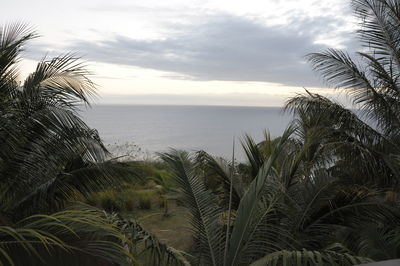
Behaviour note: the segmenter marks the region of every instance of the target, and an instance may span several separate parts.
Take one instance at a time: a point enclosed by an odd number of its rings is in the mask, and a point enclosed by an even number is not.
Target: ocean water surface
[[[92,127],[97,129],[104,142],[110,145],[120,145],[125,143],[136,144],[149,155],[159,152],[166,151],[170,148],[181,149],[191,151],[204,150],[216,156],[231,157],[233,140],[235,137],[237,148],[235,153],[236,159],[243,160],[244,156],[240,144],[240,140],[246,133],[250,135],[257,141],[262,140],[264,130],[269,130],[272,136],[279,136],[287,126],[292,117],[288,114],[284,114],[281,108],[275,107],[244,107],[222,106],[173,106],[139,105],[94,105],[91,109],[85,110],[81,114],[85,122]]]

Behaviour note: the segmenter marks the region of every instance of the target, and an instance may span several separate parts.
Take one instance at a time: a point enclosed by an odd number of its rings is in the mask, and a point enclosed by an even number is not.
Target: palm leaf
[[[249,265],[251,266],[294,265],[302,266],[315,265],[348,265],[348,266],[357,264],[368,263],[372,262],[372,260],[368,258],[356,256],[346,253],[341,253],[329,250],[317,251],[312,251],[303,249],[298,251],[284,250],[276,252],[269,254],[263,258],[256,261]]]
[[[194,171],[195,167],[188,153],[181,151],[173,150],[169,153],[160,154],[161,159],[168,164],[172,172],[172,177],[177,183],[178,187],[183,195],[185,204],[188,208],[191,214],[191,224],[195,235],[197,246],[195,247],[199,265],[221,265],[223,257],[223,249],[225,240],[223,226],[219,221],[223,211],[217,206],[215,197],[211,192],[206,190],[204,183],[201,178]]]
[[[70,265],[73,261],[82,263],[85,261],[92,265],[103,262],[117,262],[122,265],[127,265],[131,255],[126,252],[122,245],[124,238],[117,228],[109,224],[106,219],[102,218],[99,211],[82,206],[81,207],[60,212],[49,215],[36,215],[28,217],[20,221],[14,226],[0,226],[0,248],[1,252],[0,261],[4,263],[6,262],[17,265],[40,265],[47,264]],[[72,258],[70,253],[74,253]]]
[[[186,254],[167,245],[160,243],[156,237],[148,232],[136,221],[132,219],[128,220],[121,217],[122,216],[115,214],[106,214],[110,222],[118,227],[129,241],[125,243],[131,253],[143,263],[146,265],[175,266],[189,266],[190,264],[185,257]]]
[[[257,209],[257,205],[262,197],[267,179],[270,174],[274,162],[278,156],[280,151],[282,151],[283,146],[289,137],[293,132],[293,128],[288,128],[283,134],[275,151],[263,165],[260,169],[257,175],[242,198],[238,209],[229,245],[228,254],[228,265],[239,265],[241,254],[246,247],[246,243],[248,243],[255,230],[257,230],[257,226],[261,220],[266,216],[264,215],[256,216],[254,215]]]

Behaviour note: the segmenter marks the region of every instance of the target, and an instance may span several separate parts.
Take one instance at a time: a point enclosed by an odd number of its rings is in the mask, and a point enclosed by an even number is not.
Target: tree
[[[399,1],[383,0],[352,0],[352,5],[361,25],[358,36],[365,50],[352,55],[340,50],[330,49],[324,52],[309,54],[308,58],[314,69],[322,75],[327,84],[346,92],[357,110],[346,109],[343,105],[328,98],[308,91],[291,99],[287,103],[286,108],[295,114],[297,124],[302,126],[305,131],[322,131],[318,141],[323,149],[322,154],[330,158],[329,173],[341,184],[361,193],[374,195],[376,204],[384,205],[389,204],[398,205],[399,165],[399,114],[400,39],[400,5]],[[360,255],[367,255],[377,260],[399,257],[397,232],[399,225],[394,217],[398,216],[398,208],[392,208],[393,214],[386,213],[381,215],[388,217],[386,221],[368,223],[364,221],[352,222],[353,226],[337,231],[338,235],[350,250]]]
[[[117,221],[109,214],[75,201],[86,197],[92,192],[115,186],[129,176],[115,161],[109,160],[110,154],[104,146],[96,130],[89,128],[79,117],[79,109],[89,105],[90,98],[95,95],[95,86],[89,78],[89,73],[76,56],[69,54],[48,60],[44,59],[37,64],[36,70],[21,83],[19,81],[18,63],[25,44],[37,35],[24,24],[11,24],[0,29],[0,265],[133,265],[138,257],[137,250],[154,255],[153,261],[161,258],[165,259],[162,265],[182,265],[185,260],[178,252],[159,243],[155,237],[148,235],[135,221],[126,221],[119,217]]]
[[[316,171],[311,175],[304,175],[301,167],[296,167],[291,182],[287,183],[284,178],[279,177],[279,161],[293,143],[290,137],[294,130],[290,128],[274,143],[270,153],[261,164],[251,183],[245,189],[245,193],[240,196],[238,205],[232,211],[230,231],[226,234],[228,224],[225,214],[229,204],[218,201],[216,191],[207,190],[204,181],[205,171],[198,171],[198,157],[181,151],[173,151],[161,155],[162,159],[169,165],[173,173],[173,177],[185,198],[185,203],[191,214],[191,222],[195,239],[195,265],[247,265],[253,263],[257,265],[283,264],[290,265],[290,261],[302,262],[306,265],[321,262],[344,265],[372,261],[365,256],[358,256],[346,248],[333,233],[340,228],[350,228],[350,220],[360,222],[357,214],[371,212],[369,218],[379,219],[379,215],[385,210],[392,215],[390,209],[379,206],[372,200],[371,194],[364,194],[350,190],[346,191],[333,180],[327,178],[327,171]],[[302,156],[300,165],[304,165],[307,161],[301,149],[286,161]],[[262,149],[262,145],[251,147],[251,150]],[[208,160],[214,169],[218,169],[212,161]],[[249,156],[250,161],[255,156]],[[227,175],[221,171],[220,175]],[[247,143],[251,143],[247,137]],[[233,180],[241,179],[237,177]]]
[[[305,114],[311,117],[318,117],[316,124],[311,126],[322,128],[326,133],[324,141],[326,146],[330,146],[335,152],[337,173],[349,182],[361,184],[370,183],[385,188],[399,185],[399,165],[398,160],[400,152],[398,144],[399,139],[400,89],[399,85],[400,65],[400,33],[399,29],[400,21],[400,5],[399,1],[383,0],[352,0],[352,5],[356,15],[360,19],[361,28],[358,32],[358,37],[366,50],[351,56],[343,51],[331,49],[321,53],[313,53],[308,56],[310,62],[316,71],[320,73],[327,83],[348,93],[358,111],[349,110],[340,104],[320,95],[308,92],[288,100],[287,107],[299,117]]]
[[[70,201],[113,183],[117,177],[110,164],[106,159],[107,153],[95,130],[90,129],[79,117],[77,113],[78,104],[88,104],[89,97],[94,94],[95,86],[87,77],[88,73],[73,55],[67,55],[39,62],[34,73],[30,74],[22,84],[18,81],[18,64],[21,52],[26,42],[37,36],[23,24],[11,24],[0,29],[0,191],[1,195],[0,212],[0,264],[34,265],[53,264],[70,265],[77,261],[88,264],[110,263],[127,264],[131,255],[125,251],[121,244],[125,238],[117,228],[108,223],[100,212],[87,206],[70,206]]]
[[[253,180],[235,211],[235,216],[226,257],[222,241],[225,222],[220,217],[226,206],[213,203],[212,194],[201,183],[202,178],[194,174],[190,155],[175,152],[163,157],[175,172],[180,185],[185,188],[185,194],[194,198],[189,205],[198,242],[200,263],[212,265],[267,265],[286,264],[291,265],[330,264],[351,265],[363,261],[399,258],[398,232],[399,224],[398,194],[399,176],[399,126],[400,24],[400,2],[387,0],[353,0],[352,4],[356,15],[360,18],[362,27],[359,33],[361,41],[369,51],[356,54],[364,64],[357,64],[353,58],[344,52],[332,49],[322,53],[315,53],[308,56],[315,69],[321,73],[328,83],[349,93],[360,111],[354,112],[323,96],[308,92],[288,100],[286,108],[295,114],[293,135],[290,140],[285,133],[278,146],[267,138],[263,145],[254,143],[248,136],[244,142]]]

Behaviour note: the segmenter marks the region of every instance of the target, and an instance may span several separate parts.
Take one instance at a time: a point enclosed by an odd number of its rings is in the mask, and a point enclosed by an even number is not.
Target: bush
[[[160,208],[164,208],[165,206],[165,199],[163,197],[159,197],[158,199],[158,203]]]
[[[151,199],[151,195],[149,192],[145,191],[137,191],[136,194],[138,202],[138,208],[141,209],[151,209],[152,205]]]
[[[133,198],[129,197],[125,197],[123,200],[124,204],[124,207],[126,211],[132,211],[134,208],[134,204],[135,200],[134,202]]]
[[[116,198],[115,192],[110,191],[107,191],[103,192],[97,193],[97,197],[99,198],[100,207],[109,212],[117,212],[121,210],[121,206]]]
[[[139,197],[139,208],[142,209],[151,209],[151,201],[150,197],[146,196],[148,195],[144,195]]]
[[[150,190],[136,190],[132,187],[129,188],[127,187],[120,191],[112,190],[108,190],[91,194],[87,199],[87,203],[93,206],[96,206],[103,209],[108,212],[133,211],[135,207],[140,208],[138,209],[148,210],[152,208],[153,198],[156,196],[154,191]],[[160,199],[160,205],[162,204]]]

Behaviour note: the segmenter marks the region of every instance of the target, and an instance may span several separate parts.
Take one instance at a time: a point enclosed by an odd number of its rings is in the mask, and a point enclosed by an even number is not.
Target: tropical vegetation
[[[124,163],[107,151],[96,130],[87,126],[79,116],[79,109],[89,106],[90,99],[95,95],[95,87],[79,58],[70,54],[39,62],[34,72],[21,83],[18,66],[25,43],[38,35],[21,23],[9,25],[0,29],[0,265],[206,265],[223,266],[246,265],[351,265],[400,257],[400,210],[399,206],[400,160],[400,2],[396,0],[352,0],[351,4],[360,22],[358,36],[364,49],[354,55],[334,49],[308,55],[308,61],[328,84],[346,93],[353,102],[355,108],[351,109],[327,97],[307,91],[288,100],[284,110],[293,114],[293,120],[280,137],[274,138],[266,131],[263,142],[257,143],[249,136],[244,136],[241,143],[248,162],[238,164],[233,156],[230,160],[215,157],[205,151],[193,152],[174,150],[159,154],[161,168],[149,171],[138,162]],[[151,180],[165,208],[162,219],[168,219],[170,197],[173,193],[186,208],[194,241],[188,254],[163,244],[136,220],[127,218],[126,212],[133,212],[132,201],[136,196],[142,209],[148,208],[154,194],[136,190]]]
[[[110,160],[110,155],[102,143],[96,131],[88,127],[79,116],[78,110],[84,105],[89,105],[89,98],[95,94],[95,86],[88,77],[89,73],[74,55],[70,54],[39,62],[34,72],[21,83],[18,78],[19,71],[18,66],[25,43],[37,36],[34,32],[22,24],[11,24],[0,29],[0,198],[0,265],[117,265],[134,264],[139,252],[150,252],[164,258],[174,257],[174,253],[156,241],[136,224],[122,219],[85,204],[75,202],[87,198],[92,192],[116,186],[129,177],[117,162]],[[143,244],[148,238],[153,239],[152,244]]]
[[[333,49],[308,55],[308,60],[329,84],[347,93],[357,109],[352,110],[324,96],[307,91],[288,100],[285,109],[294,114],[294,120],[280,138],[272,139],[267,133],[264,142],[257,144],[247,135],[242,144],[248,159],[248,166],[240,169],[231,161],[224,161],[202,152],[197,155],[175,150],[160,156],[169,164],[190,209],[196,245],[196,265],[350,265],[399,257],[399,231],[400,221],[398,185],[400,151],[398,147],[399,136],[400,92],[400,2],[388,0],[353,0],[352,5],[361,25],[358,36],[365,49],[353,56],[343,51]],[[210,191],[207,187],[207,181],[210,177],[219,180],[219,190]]]

